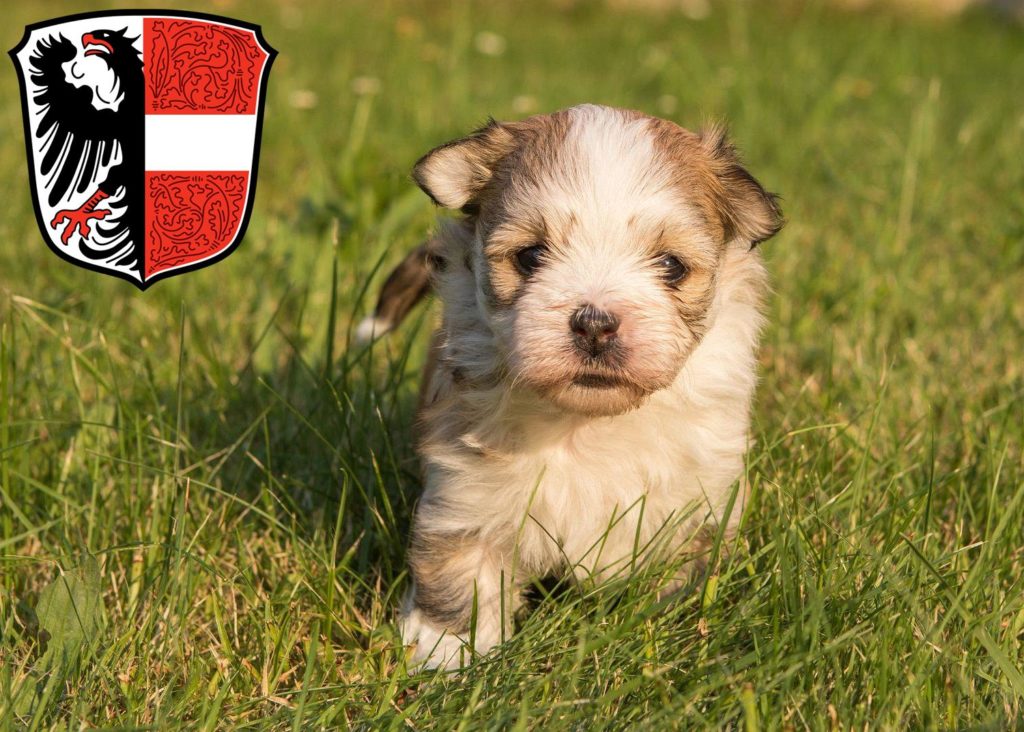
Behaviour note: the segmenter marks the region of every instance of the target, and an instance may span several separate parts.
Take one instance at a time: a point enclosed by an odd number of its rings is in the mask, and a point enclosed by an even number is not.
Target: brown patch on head
[[[506,123],[502,126],[511,134],[515,142],[511,149],[494,165],[491,177],[480,196],[481,220],[486,226],[502,218],[504,211],[503,191],[515,186],[528,186],[538,181],[545,173],[562,160],[565,153],[565,141],[573,124],[569,109],[546,115],[539,115],[514,123]]]
[[[520,250],[537,245],[557,246],[560,240],[564,240],[574,223],[574,216],[570,213],[560,218],[540,200],[523,205],[530,197],[528,193],[547,172],[564,160],[565,144],[572,122],[569,111],[562,111],[549,115],[542,115],[506,125],[516,141],[516,147],[496,164],[490,181],[479,193],[479,227],[488,266],[488,277],[482,286],[492,308],[510,307],[517,299],[524,284],[524,278],[514,264],[514,255]],[[509,216],[509,205],[516,204],[516,216]]]
[[[438,147],[424,155],[415,165],[412,174],[414,180],[420,187],[437,205],[452,209],[472,209],[477,205],[476,196],[491,178],[493,166],[514,147],[514,140],[504,125],[491,119],[487,125],[477,130],[468,137],[452,141]]]
[[[490,267],[489,278],[482,283],[484,293],[492,307],[507,307],[513,303],[522,284],[522,277],[513,264],[512,257],[516,250],[546,241],[549,235],[539,206],[535,217],[520,216],[513,222],[506,217],[507,193],[510,188],[529,186],[558,160],[572,123],[570,112],[566,110],[549,115],[539,115],[519,122],[501,123],[494,120],[468,137],[445,144],[428,153],[414,166],[413,179],[440,206],[462,210],[478,222]],[[494,231],[501,222],[509,225],[501,232]]]
[[[570,111],[565,110],[548,115],[539,115],[517,122],[504,123],[493,120],[467,137],[448,142],[428,152],[414,166],[412,177],[419,186],[438,205],[480,217],[484,221],[500,216],[500,209],[495,204],[500,203],[501,192],[512,183],[529,183],[558,157],[571,123]]]
[[[655,145],[676,174],[678,183],[696,204],[704,216],[709,227],[724,244],[736,238],[746,242],[752,247],[776,234],[785,225],[777,196],[766,191],[742,165],[734,146],[728,141],[725,129],[714,125],[697,135],[667,120],[649,118]]]

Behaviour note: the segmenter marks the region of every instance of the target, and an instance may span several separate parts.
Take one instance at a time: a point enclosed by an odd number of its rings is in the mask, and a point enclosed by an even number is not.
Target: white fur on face
[[[533,387],[568,410],[591,414],[619,413],[637,405],[640,400],[654,390],[668,386],[675,377],[693,339],[680,319],[650,263],[634,255],[591,259],[583,252],[571,251],[546,264],[529,283],[517,301],[514,312],[511,360],[513,378]],[[618,317],[621,322],[617,335],[617,351],[608,355],[608,365],[601,359],[590,359],[575,347],[569,321],[575,311],[588,303]],[[622,387],[598,388],[575,385],[574,379],[591,373],[623,380]]]
[[[679,313],[677,293],[664,282],[656,261],[660,254],[672,253],[692,264],[714,264],[717,246],[702,233],[693,208],[659,159],[648,124],[642,118],[629,120],[616,110],[593,106],[573,108],[571,128],[547,167],[513,182],[503,194],[504,214],[490,238],[504,244],[493,266],[499,266],[514,238],[531,228],[543,230],[548,252],[543,265],[524,282],[511,312],[492,313],[492,326],[507,350],[513,379],[534,389],[566,409],[587,414],[615,414],[637,406],[645,396],[672,383],[699,336]],[[569,321],[574,312],[587,304],[612,314],[620,321],[616,351],[605,359],[591,359],[575,347]],[[573,380],[592,373],[622,381],[619,387],[588,387],[575,384]]]

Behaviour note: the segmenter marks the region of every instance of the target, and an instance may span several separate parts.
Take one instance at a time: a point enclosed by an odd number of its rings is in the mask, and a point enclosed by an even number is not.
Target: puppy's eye
[[[545,253],[547,252],[547,246],[543,244],[537,244],[518,251],[514,256],[515,265],[519,272],[525,276],[531,275],[543,262]]]
[[[689,273],[688,267],[676,257],[668,254],[663,254],[656,261],[656,265],[661,269],[661,277],[667,284],[674,285],[680,283]]]

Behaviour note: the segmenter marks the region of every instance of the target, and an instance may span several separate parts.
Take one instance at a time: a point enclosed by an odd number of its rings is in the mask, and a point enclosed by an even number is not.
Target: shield
[[[43,236],[54,253],[77,265],[126,279],[143,290],[160,279],[204,267],[230,255],[244,235],[254,200],[265,94],[270,68],[276,53],[263,38],[259,27],[217,16],[170,11],[112,12],[70,16],[29,26],[20,44],[11,51],[21,86],[28,163],[34,207]]]

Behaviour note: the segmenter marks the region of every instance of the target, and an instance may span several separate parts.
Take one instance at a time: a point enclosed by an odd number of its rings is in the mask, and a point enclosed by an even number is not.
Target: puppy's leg
[[[483,654],[511,634],[513,614],[521,597],[521,583],[514,581],[509,563],[511,553],[503,543],[469,534],[431,533],[416,530],[409,554],[414,586],[405,600],[401,621],[401,632],[405,644],[416,644],[413,660],[429,667],[459,668],[470,660],[468,644],[472,641],[476,653]]]

